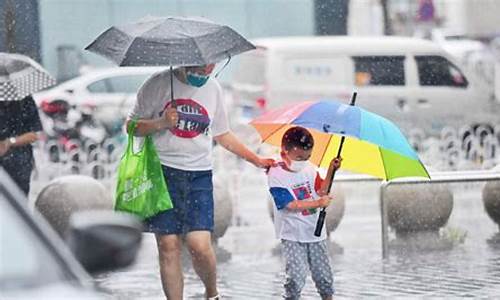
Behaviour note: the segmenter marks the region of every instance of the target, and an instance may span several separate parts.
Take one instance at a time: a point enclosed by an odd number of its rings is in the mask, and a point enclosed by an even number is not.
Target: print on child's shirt
[[[312,198],[312,193],[309,182],[308,181],[306,182],[293,185],[292,188],[294,194],[297,200],[303,200]],[[307,209],[302,211],[302,215],[307,216],[316,213],[316,209]]]
[[[185,138],[193,138],[201,134],[208,135],[210,120],[206,108],[201,105],[197,102],[191,99],[176,99],[175,102],[177,106],[178,118],[177,126],[169,130],[178,137]],[[172,103],[171,101],[165,105],[164,109],[171,107]],[[160,112],[160,116],[164,113],[162,112],[164,111]]]

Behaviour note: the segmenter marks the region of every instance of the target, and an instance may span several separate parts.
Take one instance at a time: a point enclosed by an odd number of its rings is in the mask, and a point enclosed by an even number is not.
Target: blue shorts
[[[146,220],[145,223],[147,231],[163,235],[174,234],[184,234],[193,231],[213,231],[214,223],[214,207],[213,194],[212,171],[188,171],[162,166],[164,175],[173,205],[173,209],[168,210]]]

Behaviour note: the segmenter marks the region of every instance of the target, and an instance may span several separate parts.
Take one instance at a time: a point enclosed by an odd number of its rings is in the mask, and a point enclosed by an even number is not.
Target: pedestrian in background
[[[22,100],[14,101],[0,101],[0,165],[11,177],[23,192],[27,195],[29,195],[31,174],[34,166],[33,150],[31,144],[38,140],[38,132],[42,131],[42,126],[36,105],[31,95]]]

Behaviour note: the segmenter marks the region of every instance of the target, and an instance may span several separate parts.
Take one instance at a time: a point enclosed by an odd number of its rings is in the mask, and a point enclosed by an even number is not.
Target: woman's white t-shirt
[[[163,130],[152,135],[157,152],[162,164],[174,168],[193,171],[212,169],[212,159],[213,137],[229,132],[227,115],[223,101],[223,91],[217,81],[210,78],[204,86],[198,88],[183,83],[173,76],[173,92],[176,103],[179,120],[175,128]],[[161,117],[165,109],[171,106],[170,71],[168,70],[155,74],[144,83],[138,92],[136,104],[130,113],[128,118],[151,119]]]

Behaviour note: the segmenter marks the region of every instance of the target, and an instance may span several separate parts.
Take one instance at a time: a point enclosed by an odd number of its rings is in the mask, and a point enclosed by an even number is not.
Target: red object
[[[267,104],[267,100],[265,98],[261,97],[257,99],[256,98],[256,103],[258,108],[264,110],[266,108]]]

